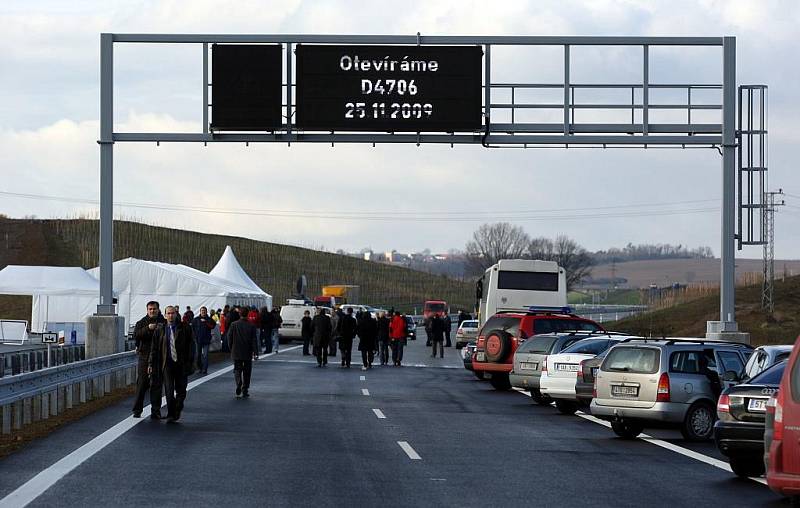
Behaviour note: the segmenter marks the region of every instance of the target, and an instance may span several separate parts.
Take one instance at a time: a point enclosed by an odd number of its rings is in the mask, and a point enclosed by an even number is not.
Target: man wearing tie
[[[194,354],[194,341],[191,327],[180,320],[177,308],[168,305],[165,310],[166,324],[161,325],[156,331],[149,357],[148,370],[152,375],[151,389],[160,401],[162,385],[166,391],[167,407],[167,422],[176,422],[180,417],[186,395],[189,375],[193,372]]]

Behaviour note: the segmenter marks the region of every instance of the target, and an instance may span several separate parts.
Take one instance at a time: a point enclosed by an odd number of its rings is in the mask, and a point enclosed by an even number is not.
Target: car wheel
[[[502,391],[506,391],[511,389],[511,386],[508,374],[506,373],[493,373],[490,380],[492,386],[497,390]]]
[[[567,415],[574,415],[577,410],[577,404],[571,401],[563,400],[558,398],[555,402],[557,408],[560,413]]]
[[[611,425],[612,429],[617,436],[626,439],[635,439],[643,430],[643,426],[638,423],[626,420],[612,420]]]
[[[745,456],[729,456],[729,463],[735,475],[741,477],[757,477],[763,475],[765,471],[763,462],[760,456]]]
[[[551,397],[542,394],[540,390],[534,388],[530,390],[531,398],[536,404],[541,405],[550,405],[553,401]]]
[[[480,380],[484,380],[485,379],[485,375],[484,371],[473,371],[474,376]]]
[[[684,438],[689,441],[706,441],[712,438],[715,419],[715,412],[711,405],[705,402],[697,402],[691,406],[688,410],[681,428],[681,432]]]

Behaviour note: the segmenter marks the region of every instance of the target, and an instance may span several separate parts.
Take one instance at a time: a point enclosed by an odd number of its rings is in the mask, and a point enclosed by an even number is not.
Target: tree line
[[[552,239],[544,237],[531,238],[522,227],[505,222],[483,224],[473,234],[472,238],[465,246],[466,267],[471,275],[478,276],[501,259],[537,259],[557,262],[567,272],[567,285],[570,290],[591,274],[592,266],[599,264],[649,259],[700,258],[713,258],[713,252],[710,247],[699,247],[691,250],[682,245],[656,244],[644,244],[634,245],[630,242],[623,248],[612,248],[595,252],[590,252],[566,235],[559,235]]]

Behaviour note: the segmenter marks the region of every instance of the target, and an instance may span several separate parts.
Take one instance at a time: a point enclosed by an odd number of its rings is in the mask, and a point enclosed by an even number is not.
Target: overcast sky
[[[228,211],[260,211],[258,215],[159,210],[118,205],[115,214],[159,225],[235,235],[329,250],[394,249],[405,251],[462,249],[480,223],[504,219],[524,227],[531,236],[569,235],[591,251],[638,242],[710,246],[718,256],[720,237],[721,160],[716,150],[567,149],[490,150],[475,146],[277,145],[115,144],[115,202],[176,207],[204,207]],[[800,258],[800,174],[796,157],[800,133],[791,120],[800,117],[800,67],[795,63],[800,52],[800,3],[792,1],[521,1],[483,2],[471,1],[333,2],[311,1],[58,1],[4,0],[0,5],[0,28],[6,42],[0,57],[0,192],[73,199],[77,202],[0,194],[0,212],[12,216],[63,217],[96,214],[99,191],[99,33],[266,33],[482,35],[646,35],[737,36],[739,82],[769,84],[769,186],[790,193],[776,219],[776,257]],[[115,127],[116,131],[199,132],[202,128],[202,50],[200,45],[120,45],[115,45]],[[625,83],[641,81],[641,50],[637,48],[574,48],[571,74],[573,83]],[[650,61],[652,83],[721,83],[721,48],[680,50],[653,48]],[[492,73],[495,81],[562,82],[561,48],[520,49],[493,48]],[[760,257],[762,249],[750,246],[736,256]],[[584,121],[619,121],[619,117],[584,116]],[[620,97],[596,96],[586,101],[626,100]],[[351,212],[352,219],[328,218],[333,213]],[[676,102],[680,98],[651,96],[651,101]],[[535,121],[554,121],[543,115]]]

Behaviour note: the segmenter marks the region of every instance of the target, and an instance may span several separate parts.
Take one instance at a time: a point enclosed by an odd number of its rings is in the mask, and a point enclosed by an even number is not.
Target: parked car
[[[406,323],[407,327],[407,336],[408,340],[416,340],[416,330],[417,326],[415,320],[410,316],[405,316]]]
[[[765,466],[763,458],[766,404],[769,399],[778,389],[786,365],[784,361],[770,367],[745,383],[725,389],[719,398],[717,405],[717,421],[714,426],[714,436],[717,447],[728,458],[731,468],[736,475],[744,477],[759,476],[765,473]]]
[[[465,320],[458,326],[455,337],[455,345],[457,349],[461,349],[465,344],[476,339],[478,332],[478,320]]]
[[[746,361],[753,349],[749,345],[700,339],[664,339],[633,341],[615,346],[610,350],[596,374],[594,396],[590,408],[592,415],[611,422],[612,429],[618,436],[630,439],[639,435],[645,427],[655,424],[677,426],[686,440],[695,441],[712,439],[716,416],[716,402],[722,389],[739,381]]]
[[[563,414],[574,414],[579,408],[575,387],[577,376],[582,376],[581,363],[596,356],[617,344],[631,339],[631,337],[619,335],[602,335],[597,337],[586,338],[571,345],[557,354],[549,355],[543,363],[540,381],[540,390],[542,395],[554,399],[557,409]]]
[[[513,387],[528,390],[533,401],[542,405],[552,404],[552,399],[540,392],[540,380],[542,368],[548,355],[559,353],[567,347],[580,340],[601,332],[588,331],[586,332],[552,333],[536,335],[525,341],[518,347],[513,356],[513,367],[509,377],[510,382]]]
[[[784,371],[779,390],[770,401],[770,410],[773,416],[772,439],[770,445],[766,478],[769,486],[774,491],[785,496],[790,497],[795,505],[800,505],[800,338],[798,338]]]
[[[512,370],[514,354],[520,344],[533,335],[543,333],[577,331],[603,331],[602,327],[593,321],[571,314],[568,308],[561,310],[537,310],[533,307],[529,312],[523,313],[517,312],[499,313],[489,318],[480,330],[477,342],[477,349],[473,359],[473,370],[490,373],[492,386],[498,390],[507,390],[511,388],[509,374]]]
[[[746,363],[744,371],[743,381],[753,378],[773,365],[785,360],[790,356],[793,345],[767,345],[757,347]]]
[[[476,344],[474,341],[466,344],[461,350],[462,358],[465,369],[472,371],[475,376],[479,379],[484,379],[484,372],[480,371],[474,371],[472,363],[472,359],[474,355],[476,348]]]
[[[575,385],[576,398],[579,404],[589,411],[591,402],[593,398],[594,390],[594,379],[597,371],[610,350],[609,349],[594,357],[581,362]]]

